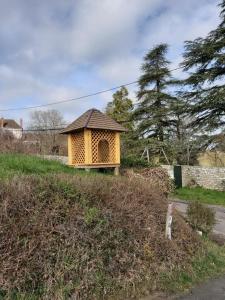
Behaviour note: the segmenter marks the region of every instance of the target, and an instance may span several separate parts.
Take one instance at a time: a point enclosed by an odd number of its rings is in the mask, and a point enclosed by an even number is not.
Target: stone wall
[[[68,157],[66,156],[48,155],[39,155],[43,158],[49,160],[55,160],[61,162],[63,164],[67,164],[68,162]]]
[[[223,167],[210,167],[190,166],[182,166],[182,186],[188,186],[192,184],[195,184],[201,186],[205,188],[219,190],[225,190],[225,168]],[[174,178],[173,173],[173,166],[168,166],[163,165],[162,167],[166,169],[171,178]]]
[[[182,166],[182,185],[185,186],[189,185],[193,180],[198,185],[206,188],[220,190],[225,190],[225,168],[219,167],[210,167],[190,166]]]
[[[174,179],[174,166],[172,165],[161,165],[161,167],[163,167],[168,173],[168,174],[171,179]]]

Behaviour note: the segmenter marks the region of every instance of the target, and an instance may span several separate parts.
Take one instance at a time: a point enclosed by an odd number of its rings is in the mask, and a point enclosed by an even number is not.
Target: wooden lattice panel
[[[75,164],[84,164],[85,162],[85,155],[84,138],[84,132],[78,132],[74,134],[72,134],[72,138],[71,142],[72,146],[72,163]]]
[[[92,130],[91,135],[92,164],[93,163],[115,163],[116,157],[115,135],[115,133],[111,131],[103,130]]]

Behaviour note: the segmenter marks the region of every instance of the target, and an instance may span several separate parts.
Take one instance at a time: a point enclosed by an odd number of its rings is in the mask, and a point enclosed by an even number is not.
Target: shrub
[[[215,213],[213,210],[197,201],[196,201],[189,203],[187,211],[188,220],[190,224],[195,230],[199,230],[206,234],[210,233],[215,223]]]
[[[139,180],[143,180],[145,183],[155,187],[156,188],[160,191],[166,196],[170,193],[175,189],[173,180],[170,178],[167,171],[161,167],[148,167],[150,168],[134,169],[127,169],[123,170],[123,175],[130,178],[138,178]]]
[[[22,299],[21,294],[27,299],[33,295],[33,299],[118,299],[131,298],[141,292],[142,285],[148,281],[148,288],[154,288],[161,271],[172,270],[176,266],[186,264],[201,245],[200,240],[178,214],[174,216],[172,241],[165,239],[165,229],[166,213],[168,204],[165,196],[157,187],[142,180],[125,178],[117,178],[109,176],[68,175],[64,173],[60,175],[44,176],[24,176],[16,177],[9,181],[0,181],[0,288],[8,299]],[[17,296],[12,298],[12,292]]]
[[[151,165],[144,159],[140,158],[137,158],[139,157],[133,155],[129,155],[129,156],[122,157],[121,160],[121,167],[128,168],[134,168],[147,167]]]

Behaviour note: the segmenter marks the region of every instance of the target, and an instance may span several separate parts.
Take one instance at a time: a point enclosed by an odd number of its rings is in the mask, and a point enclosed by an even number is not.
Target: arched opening
[[[109,162],[109,144],[107,140],[105,139],[101,139],[98,144],[98,162],[101,163],[105,163]]]

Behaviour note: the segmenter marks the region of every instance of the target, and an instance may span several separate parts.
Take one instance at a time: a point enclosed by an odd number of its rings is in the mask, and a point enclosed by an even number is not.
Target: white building
[[[1,118],[0,121],[0,130],[11,133],[15,138],[20,139],[22,138],[23,129],[22,126],[22,119],[20,122],[20,126],[15,120],[11,119],[7,119]]]

